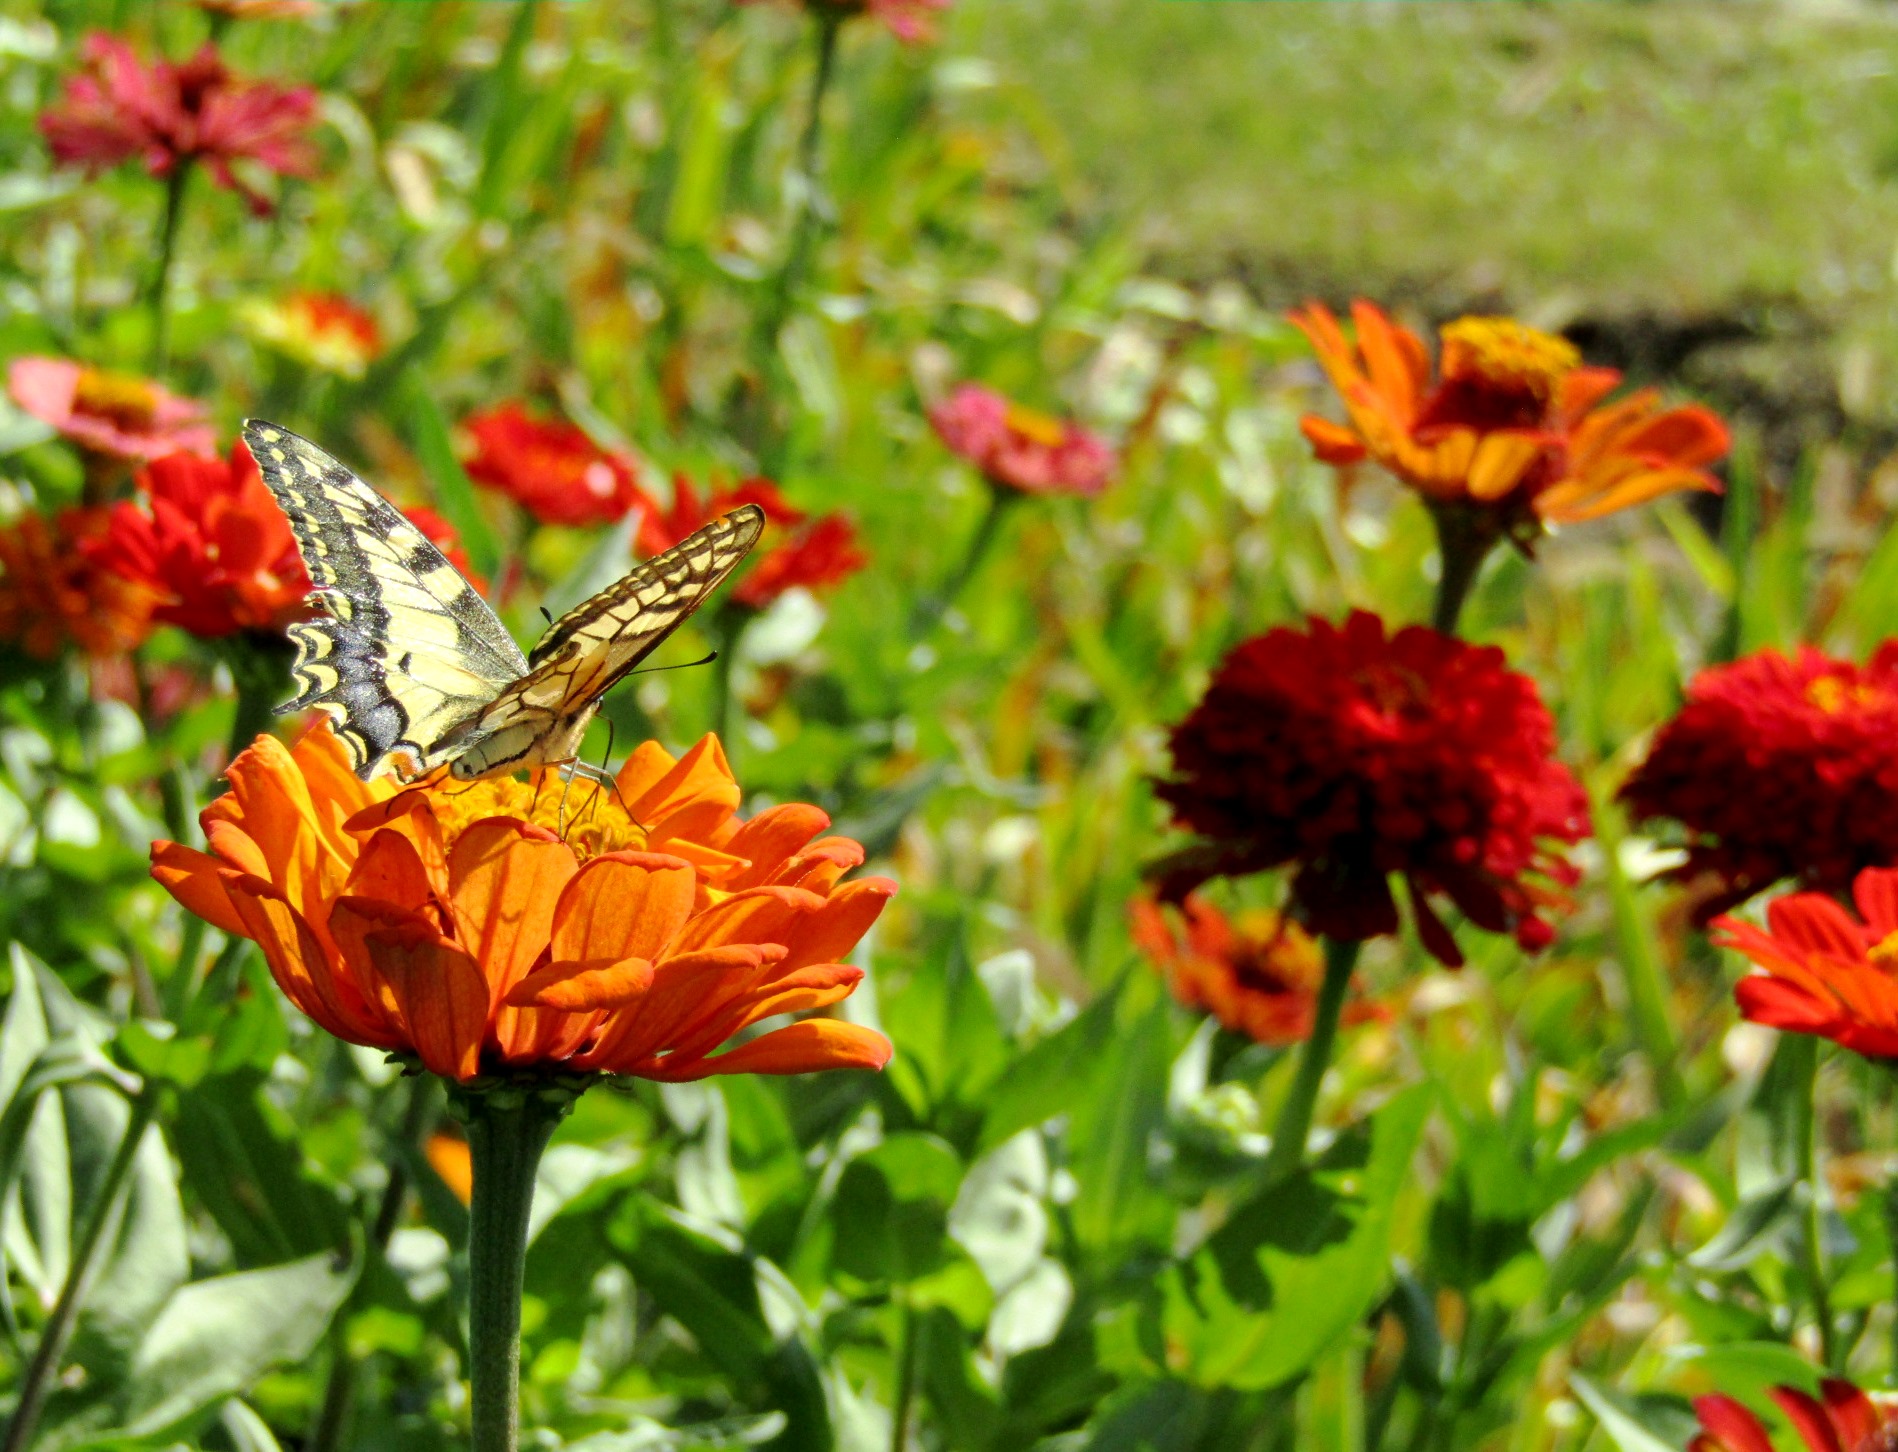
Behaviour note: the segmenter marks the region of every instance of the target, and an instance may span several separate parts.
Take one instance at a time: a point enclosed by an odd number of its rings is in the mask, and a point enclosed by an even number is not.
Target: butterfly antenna
[[[651,667],[644,667],[629,673],[635,675],[693,668],[709,664],[717,660],[719,653],[716,649],[699,659],[689,662]]]
[[[554,622],[554,618],[550,610],[543,603],[539,608],[541,613],[550,627]]]

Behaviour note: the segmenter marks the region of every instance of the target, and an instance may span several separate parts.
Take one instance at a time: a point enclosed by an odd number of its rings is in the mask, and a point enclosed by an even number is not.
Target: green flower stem
[[[1806,1221],[1802,1238],[1806,1277],[1810,1286],[1812,1312],[1819,1334],[1821,1363],[1835,1375],[1843,1371],[1831,1307],[1823,1243],[1824,1198],[1818,1174],[1818,1040],[1811,1035],[1793,1034],[1785,1037],[1781,1052],[1790,1056],[1792,1069],[1800,1079],[1798,1119],[1794,1127],[1798,1173],[1807,1190]]]
[[[1441,571],[1432,620],[1433,627],[1443,634],[1454,635],[1465,603],[1487,556],[1496,541],[1494,533],[1485,528],[1482,518],[1474,510],[1453,506],[1438,506],[1430,510],[1438,534]]]
[[[913,1409],[918,1357],[918,1327],[916,1310],[905,1300],[901,1308],[901,1342],[899,1351],[898,1378],[893,1408],[890,1447],[890,1452],[906,1452]]]
[[[474,1174],[469,1225],[469,1340],[473,1452],[518,1452],[521,1300],[528,1227],[537,1166],[556,1126],[572,1105],[574,1094],[563,1089],[509,1087],[456,1095],[466,1125]]]
[[[1000,534],[1003,523],[1013,504],[1024,496],[1017,491],[991,483],[989,505],[969,544],[959,565],[936,592],[921,601],[912,617],[911,634],[920,640],[932,633],[949,609],[957,602],[978,573]]]
[[[148,291],[147,303],[151,319],[151,373],[156,376],[162,373],[168,358],[169,304],[170,281],[184,199],[192,169],[190,159],[182,159],[176,163],[166,179],[164,210],[161,222],[157,258]]]
[[[1326,969],[1316,1007],[1312,1033],[1303,1050],[1294,1082],[1282,1107],[1262,1173],[1268,1184],[1290,1175],[1301,1169],[1319,1090],[1333,1053],[1342,1011],[1360,948],[1359,942],[1324,939]]]
[[[20,1384],[18,1403],[0,1452],[24,1452],[30,1445],[76,1323],[77,1317],[105,1233],[114,1218],[146,1132],[156,1116],[160,1090],[149,1082],[132,1102],[123,1137],[107,1169],[72,1250],[68,1272],[56,1302]]]

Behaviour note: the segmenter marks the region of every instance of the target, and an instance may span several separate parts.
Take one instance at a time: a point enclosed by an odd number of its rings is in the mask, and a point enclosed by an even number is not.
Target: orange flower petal
[[[345,1040],[376,1047],[395,1047],[398,1042],[380,1015],[367,1004],[353,985],[339,980],[326,951],[303,917],[272,884],[259,877],[226,870],[223,880],[231,903],[244,923],[245,933],[261,946],[274,980],[299,1009],[330,1033]]]
[[[715,1058],[693,1060],[674,1066],[668,1058],[637,1070],[643,1075],[665,1082],[686,1082],[721,1074],[744,1073],[790,1075],[844,1068],[883,1069],[894,1052],[885,1036],[867,1027],[830,1019],[814,1019],[779,1028]]]
[[[451,942],[417,924],[383,929],[368,935],[367,946],[380,976],[387,982],[400,1009],[410,1045],[430,1072],[464,1081],[476,1076],[490,1011],[488,984],[475,960]]]
[[[633,818],[648,825],[655,837],[687,835],[686,826],[716,816],[719,822],[736,810],[742,797],[716,735],[707,735],[685,753],[671,768],[634,798],[621,786]],[[674,827],[669,819],[690,809],[694,815]]]
[[[1502,498],[1517,487],[1530,467],[1542,453],[1545,446],[1542,440],[1534,435],[1510,431],[1494,431],[1481,436],[1476,445],[1467,475],[1466,484],[1469,494],[1478,502],[1489,502]]]
[[[572,1012],[624,1008],[644,995],[654,980],[654,965],[649,959],[636,957],[617,960],[557,961],[530,974],[508,993],[505,1002],[518,1007],[536,1007]]]
[[[783,971],[790,972],[807,965],[839,961],[850,953],[896,894],[898,886],[890,879],[874,876],[842,885],[816,910],[795,921],[788,937],[774,939],[784,942],[789,951]]]
[[[576,875],[579,865],[567,844],[540,829],[510,817],[479,820],[462,832],[450,852],[448,864],[450,902],[456,925],[456,941],[487,970],[498,1001],[531,970],[536,960],[549,944],[555,908],[567,883]]]
[[[413,910],[420,909],[432,900],[432,887],[427,871],[411,840],[397,831],[385,828],[377,831],[364,848],[346,883],[349,895],[378,899]]]
[[[803,889],[765,886],[738,893],[694,916],[685,926],[672,946],[674,954],[684,954],[729,943],[789,943],[797,918],[823,908],[826,899]]]
[[[439,1132],[430,1136],[424,1148],[425,1156],[432,1170],[463,1205],[469,1205],[472,1197],[472,1174],[471,1151],[467,1141]]]
[[[151,874],[182,906],[228,936],[237,937],[253,936],[232,903],[218,874],[226,866],[217,858],[170,841],[155,841],[151,849]]]
[[[1304,415],[1299,421],[1300,431],[1312,447],[1314,454],[1321,462],[1335,466],[1344,466],[1359,463],[1369,457],[1369,451],[1363,439],[1353,430],[1316,415]]]
[[[667,855],[621,852],[602,855],[583,866],[561,892],[552,920],[551,945],[556,960],[638,959],[657,960],[691,914],[696,889],[691,865]]]
[[[830,825],[830,817],[816,806],[798,803],[785,803],[767,809],[739,827],[735,834],[721,845],[725,853],[748,860],[749,866],[728,884],[734,890],[760,885],[767,881],[779,866],[808,844]]]

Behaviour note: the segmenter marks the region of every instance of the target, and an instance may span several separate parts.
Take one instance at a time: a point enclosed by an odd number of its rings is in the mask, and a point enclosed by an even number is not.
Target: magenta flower
[[[157,383],[137,376],[114,373],[54,357],[25,357],[14,360],[8,368],[8,388],[15,404],[88,452],[108,458],[144,463],[179,451],[215,458],[217,444],[201,403],[174,395]]]
[[[1097,495],[1110,483],[1118,460],[1105,440],[1071,422],[1027,409],[984,387],[966,383],[930,411],[930,421],[946,446],[976,466],[993,484],[1028,493]]]

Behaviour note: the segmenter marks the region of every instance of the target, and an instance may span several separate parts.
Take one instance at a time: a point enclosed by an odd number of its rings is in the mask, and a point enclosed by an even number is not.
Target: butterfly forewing
[[[298,650],[293,670],[302,691],[280,711],[319,706],[330,712],[360,777],[372,778],[393,753],[408,756],[417,767],[432,765],[443,739],[468,723],[529,668],[518,647],[484,601],[426,537],[354,473],[311,442],[273,424],[247,420],[242,432],[266,483],[288,518],[325,616],[289,627]]]
[[[513,767],[567,759],[603,693],[637,666],[705,601],[752,549],[763,530],[766,517],[756,505],[745,505],[701,528],[678,545],[641,564],[621,580],[556,620],[530,655],[528,673],[502,691],[471,727],[475,743],[453,763],[456,776],[474,777]]]

